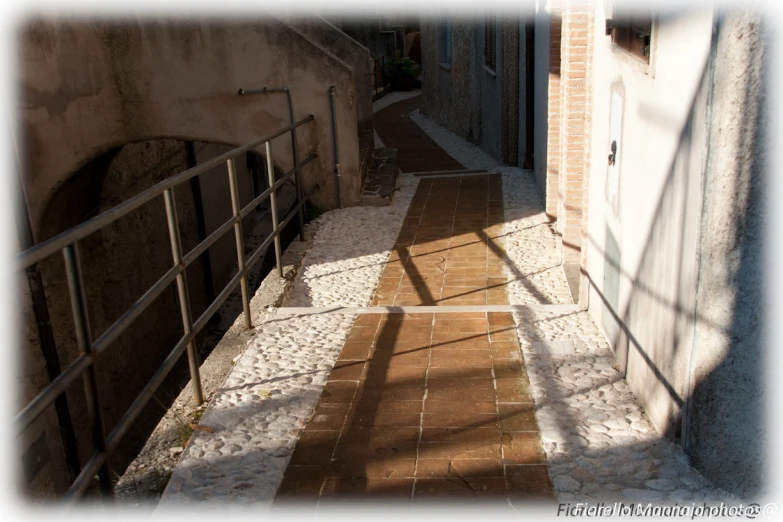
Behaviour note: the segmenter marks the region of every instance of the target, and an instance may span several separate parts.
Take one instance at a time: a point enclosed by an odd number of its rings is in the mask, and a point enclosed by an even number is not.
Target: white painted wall
[[[674,433],[686,387],[687,363],[692,347],[692,315],[696,285],[696,250],[701,209],[701,177],[705,143],[706,69],[711,42],[713,14],[709,8],[661,15],[653,28],[650,66],[613,45],[610,37],[605,35],[606,3],[598,0],[594,25],[592,163],[589,179],[588,231],[586,271],[592,282],[589,293],[589,310],[596,323],[602,324],[622,363],[627,360],[627,380],[660,432]],[[615,236],[621,254],[619,286],[615,309],[633,338],[630,343],[612,327],[602,297],[614,301],[605,282],[607,229]],[[621,144],[617,154],[617,211],[608,203],[607,181],[609,145],[614,138]],[[612,131],[612,94],[622,99],[613,108],[622,110]]]

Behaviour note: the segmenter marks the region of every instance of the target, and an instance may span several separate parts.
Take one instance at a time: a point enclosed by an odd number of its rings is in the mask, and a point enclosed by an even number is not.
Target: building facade
[[[575,302],[588,309],[615,351],[616,363],[660,433],[681,443],[697,468],[718,486],[741,495],[758,493],[763,484],[766,432],[764,426],[764,317],[762,288],[764,159],[767,151],[765,102],[768,62],[768,35],[760,14],[704,8],[667,12],[649,8],[629,11],[605,0],[550,0],[526,11],[485,13],[480,16],[422,20],[423,113],[504,163],[532,171],[545,209],[559,236],[562,265]]]

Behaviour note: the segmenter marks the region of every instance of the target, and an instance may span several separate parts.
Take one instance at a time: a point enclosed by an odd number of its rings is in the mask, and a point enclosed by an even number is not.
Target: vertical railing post
[[[299,209],[297,212],[297,216],[299,220],[299,241],[305,241],[304,226],[304,207],[302,204],[302,192],[303,194],[302,180],[298,169],[294,174],[294,183],[296,190],[296,203]],[[291,129],[291,151],[293,155],[294,163],[294,168],[296,168],[299,163],[299,158],[296,157],[296,129]],[[291,120],[293,123],[294,116],[292,112],[291,116]],[[287,106],[291,107],[290,102]]]
[[[302,199],[303,189],[299,170],[297,170],[294,175],[295,188],[296,192],[298,209],[298,218],[300,241],[305,242],[304,219],[304,211],[302,203]],[[296,136],[296,129],[291,129],[292,158],[294,168],[298,167],[298,160]],[[286,93],[288,97],[288,101],[290,121],[293,125],[294,121],[293,108],[290,95],[290,91],[286,88]]]
[[[172,189],[165,189],[164,197],[173,262],[175,266],[182,264],[182,251],[179,226],[175,200]],[[198,405],[203,404],[203,395],[200,377],[199,362],[195,338],[188,343],[187,351],[194,403]],[[176,278],[184,335],[192,333],[192,320],[186,276],[184,270]]]
[[[273,188],[270,194],[270,203],[273,228],[273,233],[277,233],[274,239],[275,257],[278,276],[283,277],[281,257],[281,241],[280,234],[276,232],[278,231],[278,214],[276,196],[276,190]],[[275,181],[274,168],[272,158],[270,141],[266,141],[265,146],[268,178],[269,182],[269,186],[274,187]]]
[[[229,180],[232,210],[235,221],[234,227],[238,266],[238,271],[243,274],[240,279],[241,294],[245,325],[246,330],[252,328],[252,324],[249,301],[249,292],[247,274],[245,270],[245,251],[239,193],[234,158],[227,159],[227,165]]]
[[[295,182],[295,186],[297,198],[298,214],[298,220],[300,235],[300,241],[304,242],[306,239],[304,225],[304,207],[302,199],[303,189],[299,171],[298,169],[294,176]]]
[[[92,336],[89,322],[89,318],[78,250],[78,243],[74,242],[63,249],[63,255],[65,263],[76,336],[79,349],[81,353],[86,355],[92,353]],[[85,391],[86,407],[91,429],[93,448],[99,454],[107,452],[105,428],[103,422],[95,365],[93,361],[85,371],[83,377]],[[113,484],[112,486],[110,455],[106,454],[105,460],[98,472],[99,485],[102,495],[106,498],[113,498]]]

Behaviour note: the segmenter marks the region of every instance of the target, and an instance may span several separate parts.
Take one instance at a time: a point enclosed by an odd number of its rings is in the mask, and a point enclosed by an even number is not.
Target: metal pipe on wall
[[[341,176],[340,167],[337,136],[335,112],[334,101],[334,97],[336,94],[336,90],[335,86],[330,86],[329,91],[330,102],[331,122],[333,141],[334,167],[337,200],[338,208],[342,208],[340,180]]]
[[[264,88],[260,89],[251,89],[247,90],[239,88],[238,95],[253,94],[262,94],[276,92],[284,92],[287,97],[288,108],[290,124],[294,124],[294,116],[290,90],[288,87],[276,88]],[[297,198],[297,202],[300,203],[298,214],[299,227],[300,233],[300,240],[305,242],[304,221],[304,205],[301,206],[303,189],[298,170],[295,176],[295,187]],[[291,129],[291,134],[293,167],[297,167],[298,159],[295,133],[295,129]]]
[[[265,145],[266,149],[269,184],[272,190],[269,196],[271,216],[274,231],[278,229],[278,212],[275,187],[274,173],[274,169],[271,156],[271,143],[267,142]],[[279,277],[283,277],[281,257],[281,242],[279,234],[275,236],[274,243],[275,255],[277,272]]]

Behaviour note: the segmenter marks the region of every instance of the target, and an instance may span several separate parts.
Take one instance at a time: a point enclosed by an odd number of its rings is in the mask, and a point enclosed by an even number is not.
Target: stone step
[[[398,165],[398,152],[396,148],[378,148],[373,151],[372,160],[363,189],[362,198],[362,205],[367,206],[387,206],[391,205],[394,190],[399,168]]]

